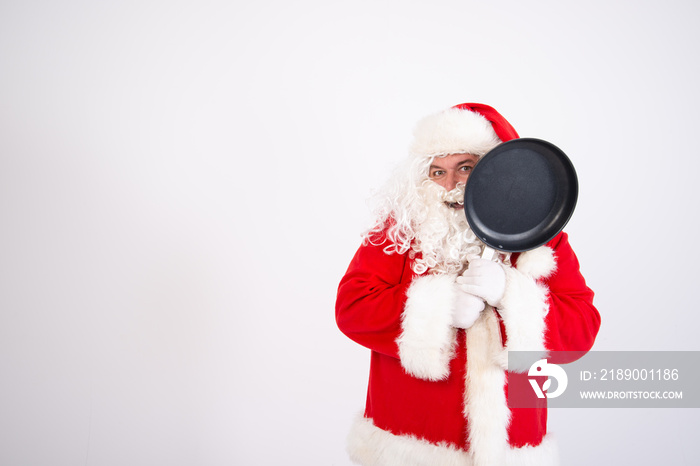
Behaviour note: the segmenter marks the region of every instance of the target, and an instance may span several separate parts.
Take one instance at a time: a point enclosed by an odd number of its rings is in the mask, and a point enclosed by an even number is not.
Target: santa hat
[[[432,157],[456,153],[467,153],[482,156],[499,144],[519,137],[517,133],[507,120],[493,108],[484,104],[472,103],[463,103],[424,118],[417,125],[414,131],[414,139],[410,149],[412,155],[426,157]]]

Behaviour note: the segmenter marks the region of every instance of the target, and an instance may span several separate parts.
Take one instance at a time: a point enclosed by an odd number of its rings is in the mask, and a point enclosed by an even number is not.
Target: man
[[[364,465],[557,465],[556,445],[546,430],[546,407],[509,409],[507,394],[509,373],[527,369],[507,367],[507,351],[540,351],[545,358],[548,351],[589,351],[600,326],[600,317],[592,302],[594,293],[587,287],[565,233],[561,233],[540,248],[490,261],[480,258],[483,245],[469,229],[462,206],[464,185],[479,158],[502,142],[519,137],[511,125],[493,108],[480,104],[462,104],[422,119],[417,126],[405,170],[396,174],[386,188],[375,227],[368,232],[339,286],[335,314],[339,329],[350,338],[372,350],[366,409],[352,427],[347,447],[353,460]]]

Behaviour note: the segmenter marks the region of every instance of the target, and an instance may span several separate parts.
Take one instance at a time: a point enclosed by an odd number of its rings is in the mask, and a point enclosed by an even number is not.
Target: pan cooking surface
[[[558,234],[568,221],[575,207],[578,191],[578,183],[573,165],[563,152],[550,143],[538,139],[522,138],[501,144],[482,158],[471,173],[465,191],[465,213],[474,232],[482,241],[493,248],[508,252],[525,251],[542,245]]]

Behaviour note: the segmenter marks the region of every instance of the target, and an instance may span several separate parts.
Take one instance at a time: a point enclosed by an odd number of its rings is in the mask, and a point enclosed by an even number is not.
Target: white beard
[[[465,267],[469,260],[480,255],[484,245],[476,237],[469,226],[463,209],[457,209],[447,206],[445,202],[462,202],[464,190],[463,186],[459,186],[453,190],[448,192],[436,183],[427,180],[419,189],[420,198],[424,204],[421,209],[425,216],[415,225],[415,236],[412,248],[412,253],[417,258],[413,268],[416,273],[421,274],[429,270],[432,273],[460,273]]]

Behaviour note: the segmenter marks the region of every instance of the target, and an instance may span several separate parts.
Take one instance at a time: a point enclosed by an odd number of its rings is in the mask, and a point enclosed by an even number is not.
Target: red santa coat
[[[592,304],[593,294],[579,271],[579,264],[564,232],[544,246],[512,257],[513,267],[508,267],[506,292],[497,313],[489,307],[468,331],[451,327],[456,292],[455,275],[415,275],[408,254],[385,254],[383,245],[364,244],[359,248],[339,286],[336,307],[336,320],[341,331],[358,343],[372,350],[369,383],[364,416],[358,419],[350,433],[348,447],[352,459],[362,464],[383,465],[437,464],[444,465],[484,465],[557,464],[556,448],[546,430],[546,408],[509,409],[507,405],[507,351],[540,351],[545,358],[548,351],[589,351],[600,326],[600,315]],[[524,372],[527,368],[509,368]]]

